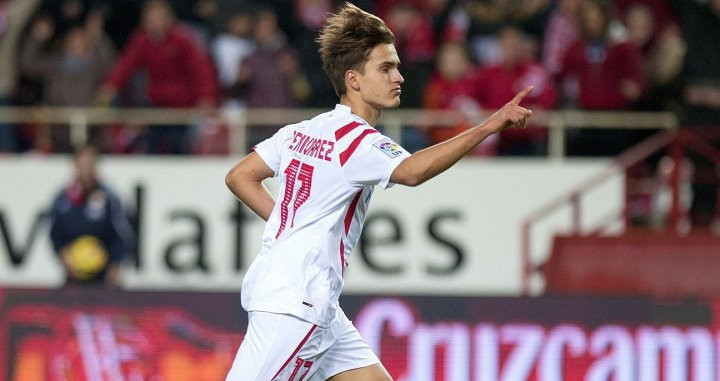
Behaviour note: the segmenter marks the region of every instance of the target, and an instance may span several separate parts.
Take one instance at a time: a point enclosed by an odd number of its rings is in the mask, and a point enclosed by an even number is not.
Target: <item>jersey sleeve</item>
[[[275,174],[277,177],[282,157],[282,148],[285,141],[285,135],[287,131],[287,127],[281,129],[271,137],[257,144],[252,150],[256,152],[266,164]]]
[[[373,133],[364,137],[350,154],[343,160],[342,155],[353,149],[352,144],[341,152],[341,163],[343,174],[347,181],[353,186],[357,187],[371,185],[378,185],[385,189],[389,188],[394,184],[390,182],[390,177],[397,166],[410,155],[405,149],[388,137],[378,133]]]

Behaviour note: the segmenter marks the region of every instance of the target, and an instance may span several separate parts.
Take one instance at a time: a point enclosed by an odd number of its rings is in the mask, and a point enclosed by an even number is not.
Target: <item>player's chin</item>
[[[401,102],[400,97],[401,96],[397,95],[388,100],[384,106],[386,108],[395,108],[399,106]]]

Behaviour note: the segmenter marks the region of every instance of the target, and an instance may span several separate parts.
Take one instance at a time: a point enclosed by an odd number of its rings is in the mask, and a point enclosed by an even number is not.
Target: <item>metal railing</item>
[[[663,231],[667,234],[687,235],[690,231],[688,210],[681,206],[681,164],[690,152],[713,164],[711,176],[705,176],[704,182],[719,183],[720,177],[714,169],[720,165],[720,150],[711,143],[720,139],[720,132],[716,129],[702,133],[689,127],[681,129],[673,129],[653,135],[615,158],[607,168],[528,214],[523,220],[521,227],[522,291],[525,295],[533,294],[532,284],[533,276],[539,272],[539,264],[532,251],[532,228],[566,205],[570,207],[570,234],[577,236],[587,236],[599,234],[615,221],[622,220],[622,233],[626,232],[632,224],[631,197],[638,193],[630,182],[637,180],[626,174],[634,166],[647,160],[657,153],[664,151],[673,164],[668,180],[671,196],[669,209],[666,216],[667,220]],[[592,226],[583,226],[583,209],[580,202],[589,192],[612,179],[616,175],[624,175],[624,202],[621,212],[617,215],[611,215]],[[715,214],[720,217],[720,192],[718,192]],[[699,183],[696,172],[696,177],[688,180],[693,183]],[[657,191],[659,184],[653,184],[653,191]]]
[[[246,154],[248,129],[264,126],[280,126],[308,119],[327,110],[323,109],[250,109],[235,108],[208,110],[204,109],[127,108],[67,107],[0,107],[0,124],[40,123],[70,126],[71,143],[78,146],[87,140],[89,126],[117,123],[136,125],[173,125],[195,123],[212,118],[227,125],[229,129],[229,152],[234,155]],[[562,158],[565,154],[565,134],[568,129],[589,128],[646,129],[673,129],[679,125],[678,117],[668,112],[554,111],[536,110],[532,118],[532,126],[547,126],[549,130],[547,151],[550,158]],[[402,145],[402,130],[403,126],[422,127],[453,126],[469,120],[479,122],[490,116],[490,112],[484,111],[471,116],[455,111],[440,111],[409,109],[393,109],[384,111],[379,123],[387,135]]]
[[[608,181],[616,174],[623,174],[632,166],[645,159],[650,155],[671,143],[676,136],[677,130],[670,130],[653,136],[620,155],[605,169],[531,212],[524,218],[521,227],[521,248],[522,272],[522,291],[524,295],[529,295],[533,292],[531,282],[533,276],[539,272],[538,264],[532,253],[532,228],[537,224],[564,206],[570,206],[571,221],[570,225],[571,233],[577,235],[582,234],[582,216],[581,199],[585,194]],[[627,199],[621,215],[611,215],[597,226],[586,227],[587,231],[594,233],[600,231],[610,223],[625,216],[627,212]]]

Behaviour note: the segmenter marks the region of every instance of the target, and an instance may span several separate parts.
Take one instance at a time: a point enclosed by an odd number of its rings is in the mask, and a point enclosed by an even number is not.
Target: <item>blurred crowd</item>
[[[395,35],[405,81],[401,107],[452,110],[468,115],[502,106],[516,92],[530,84],[536,88],[525,104],[536,109],[622,110],[670,110],[678,113],[686,125],[720,125],[720,0],[365,0],[353,2],[385,19]],[[0,105],[25,105],[182,108],[251,107],[332,107],[338,99],[322,70],[315,38],[327,14],[335,10],[340,0],[0,0]],[[169,127],[112,125],[91,130],[90,139],[106,152],[177,154],[212,152],[201,144],[209,126],[189,124]],[[68,126],[30,125],[0,126],[0,152],[71,152]],[[477,147],[477,155],[543,155],[546,149],[547,129],[537,128],[508,132]],[[643,136],[596,130],[568,136],[568,154],[603,155],[616,154]],[[405,143],[411,151],[445,139],[468,127],[470,119],[451,128],[420,127],[410,130]]]

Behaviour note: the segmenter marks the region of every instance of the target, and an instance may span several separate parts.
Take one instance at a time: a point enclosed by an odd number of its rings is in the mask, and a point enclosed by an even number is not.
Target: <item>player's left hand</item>
[[[525,128],[528,118],[532,115],[532,111],[521,106],[520,107],[520,102],[533,90],[533,86],[529,86],[519,93],[509,102],[497,111],[490,119],[496,118],[499,119],[499,128],[496,132],[502,131],[508,128]]]

